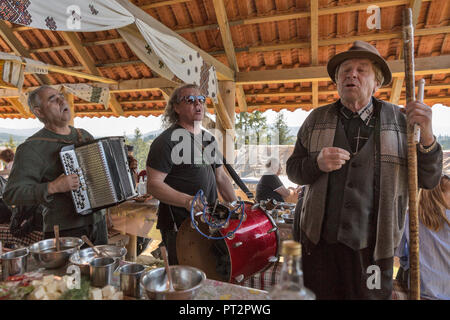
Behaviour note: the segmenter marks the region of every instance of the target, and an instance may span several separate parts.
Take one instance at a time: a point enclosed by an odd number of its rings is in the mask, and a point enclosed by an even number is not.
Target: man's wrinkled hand
[[[79,178],[77,174],[73,174],[69,175],[61,174],[60,176],[48,184],[48,194],[62,193],[78,189],[80,185]]]
[[[333,171],[338,170],[350,159],[350,153],[343,149],[336,147],[324,147],[320,152],[317,158],[317,163],[320,170],[324,172],[329,172]]]

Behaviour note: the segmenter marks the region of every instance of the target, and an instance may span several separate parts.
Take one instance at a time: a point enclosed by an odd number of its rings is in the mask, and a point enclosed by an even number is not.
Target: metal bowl
[[[83,244],[84,243],[82,239],[75,237],[60,237],[60,251],[56,251],[56,240],[55,238],[43,240],[33,244],[29,248],[31,256],[32,255],[39,267],[43,267],[47,269],[53,269],[58,268],[64,266],[68,262],[69,258],[74,252],[78,251]]]
[[[82,250],[74,252],[69,259],[70,263],[78,266],[81,271],[81,275],[89,277],[90,275],[90,269],[89,264],[93,259],[97,257],[93,249],[91,248],[87,248]],[[114,269],[116,269],[119,267],[120,261],[124,260],[127,253],[127,249],[123,247],[120,247],[112,245],[99,245],[95,247],[101,252],[103,252],[114,258],[115,258]]]
[[[205,273],[199,269],[191,266],[175,265],[169,267],[173,283],[174,291],[168,291],[168,279],[165,268],[159,268],[148,271],[142,276],[140,284],[143,290],[147,295],[149,299],[164,300],[188,300],[194,298],[203,284],[206,277]]]
[[[17,250],[11,251],[0,255],[0,259],[2,266],[2,280],[5,281],[10,276],[17,275],[21,275],[26,272],[27,266],[27,260],[29,253],[28,248],[22,248]]]

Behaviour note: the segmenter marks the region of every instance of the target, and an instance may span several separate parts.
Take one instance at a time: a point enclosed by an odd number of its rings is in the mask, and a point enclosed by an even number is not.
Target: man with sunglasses
[[[234,189],[223,168],[222,161],[218,156],[218,146],[213,136],[199,127],[204,117],[206,97],[202,95],[198,86],[188,84],[175,89],[168,102],[163,119],[164,123],[168,128],[157,137],[151,145],[147,160],[147,191],[161,202],[158,211],[157,227],[161,232],[163,243],[168,249],[169,260],[170,264],[178,264],[176,252],[176,237],[177,231],[185,219],[189,219],[193,200],[198,191],[203,190],[207,203],[214,204],[217,198],[217,189],[225,201],[231,202],[236,200]],[[197,200],[194,204],[195,212],[202,211],[204,206]]]
[[[44,128],[37,132],[18,147],[12,169],[3,196],[6,203],[10,205],[23,206],[35,206],[42,205],[48,208],[43,217],[43,229],[45,238],[54,238],[53,225],[59,225],[60,235],[66,237],[70,236],[78,237],[86,234],[95,245],[107,244],[107,229],[105,216],[103,209],[88,215],[80,215],[76,211],[69,191],[78,189],[80,183],[77,174],[65,175],[59,155],[61,148],[70,144],[86,142],[93,139],[92,135],[82,129],[76,129],[69,125],[71,118],[71,112],[67,101],[61,92],[49,86],[41,86],[30,93],[28,100],[29,108],[37,118],[44,124]]]

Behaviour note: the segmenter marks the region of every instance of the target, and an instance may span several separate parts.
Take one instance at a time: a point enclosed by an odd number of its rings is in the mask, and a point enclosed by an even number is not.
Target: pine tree
[[[236,115],[236,127],[237,140],[241,141],[243,140],[245,145],[267,143],[267,131],[268,127],[267,123],[267,119],[260,111],[256,111],[252,113],[242,112]]]
[[[289,128],[285,120],[284,115],[283,113],[279,112],[276,117],[273,125],[272,128],[274,135],[278,135],[278,144],[281,145],[290,145],[294,143],[295,141],[295,137],[291,135],[290,136]]]

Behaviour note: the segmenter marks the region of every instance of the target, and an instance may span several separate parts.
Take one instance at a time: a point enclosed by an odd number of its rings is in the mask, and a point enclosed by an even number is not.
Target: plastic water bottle
[[[269,298],[272,300],[315,300],[315,294],[304,286],[303,277],[303,273],[301,267],[301,247],[300,243],[290,240],[282,242],[282,249],[281,253],[284,259],[281,271],[279,283],[276,284],[269,293]]]

